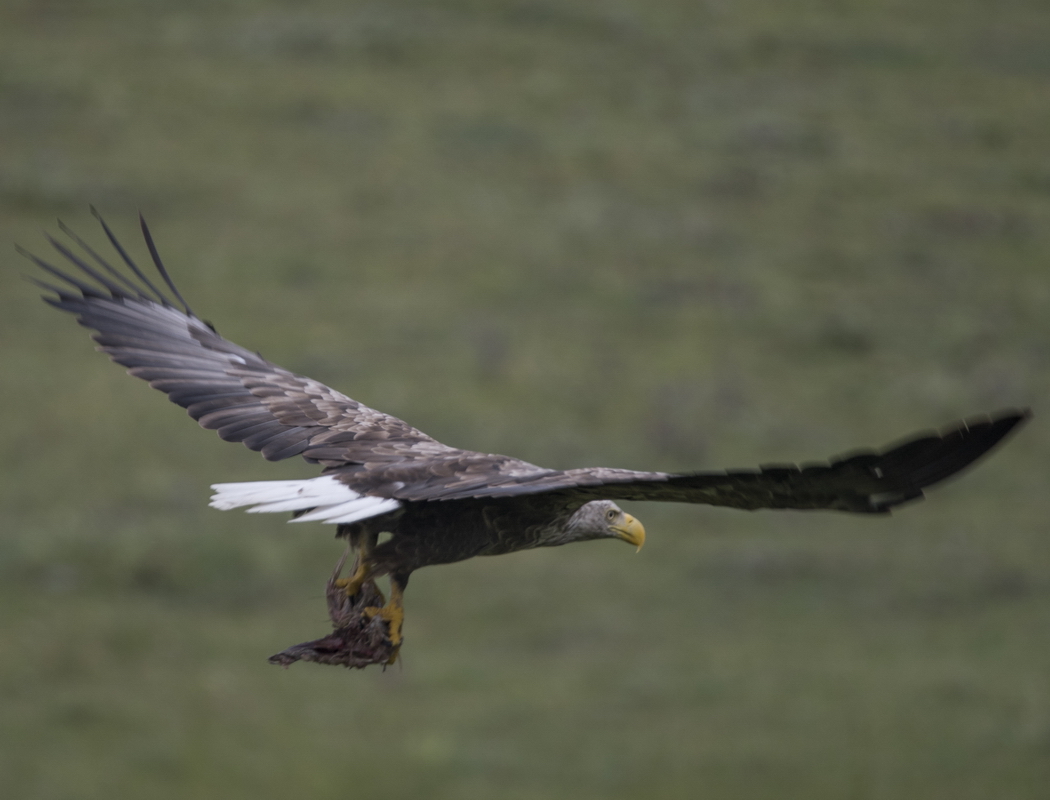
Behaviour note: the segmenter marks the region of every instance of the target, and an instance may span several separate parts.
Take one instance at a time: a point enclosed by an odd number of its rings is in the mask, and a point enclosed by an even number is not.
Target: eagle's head
[[[609,500],[599,500],[587,503],[580,507],[569,520],[567,529],[572,541],[580,541],[607,538],[618,538],[640,549],[645,541],[645,528],[636,518],[620,509],[615,503]]]

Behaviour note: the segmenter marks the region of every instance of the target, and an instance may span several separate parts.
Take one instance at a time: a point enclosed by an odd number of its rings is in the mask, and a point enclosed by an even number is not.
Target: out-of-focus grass
[[[141,207],[185,296],[227,336],[456,444],[552,465],[686,469],[812,459],[1002,405],[1039,404],[1050,388],[1049,17],[1041,2],[669,2],[121,3],[8,2],[0,11],[0,239],[42,249],[37,232],[57,215],[89,234],[91,201],[134,243],[133,213]],[[616,545],[580,546],[423,570],[412,579],[404,664],[385,673],[267,666],[266,655],[326,630],[321,586],[341,548],[324,530],[206,509],[209,482],[312,475],[302,463],[269,464],[198,429],[162,397],[92,354],[84,332],[37,301],[14,254],[0,273],[0,401],[4,410],[0,552],[0,772],[6,792],[21,798],[354,796],[452,798],[1041,798],[1050,779],[1050,566],[1047,437],[1040,419],[981,469],[888,520],[638,505],[651,541],[639,557]]]

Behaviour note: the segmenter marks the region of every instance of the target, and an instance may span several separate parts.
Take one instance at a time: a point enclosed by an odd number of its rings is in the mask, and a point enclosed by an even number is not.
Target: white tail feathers
[[[363,495],[351,489],[330,474],[312,479],[214,484],[211,488],[216,492],[211,499],[209,506],[222,510],[251,506],[249,513],[313,510],[290,521],[295,522],[320,521],[333,524],[346,524],[392,511],[400,507],[401,503],[394,499]]]

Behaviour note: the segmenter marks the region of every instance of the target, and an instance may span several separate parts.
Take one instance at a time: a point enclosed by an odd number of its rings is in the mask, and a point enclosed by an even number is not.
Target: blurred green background
[[[1050,450],[1042,401],[1050,387],[1050,15],[1045,0],[839,0],[477,0],[366,2],[6,2],[0,6],[0,241],[6,242],[0,308],[3,475],[0,481],[0,774],[6,795],[22,798],[834,798],[1045,798],[1050,780]],[[321,590],[341,547],[327,528],[207,509],[210,482],[312,476],[301,461],[269,465],[242,447],[225,444],[93,351],[84,331],[40,302],[11,243],[47,251],[40,234],[59,216],[101,246],[88,204],[96,204],[136,254],[145,257],[133,216],[141,208],[184,295],[228,337],[461,447],[515,455],[543,465],[695,469],[821,458],[1003,406],[1034,405],[1035,422],[986,464],[888,519],[632,504],[651,536],[640,556],[611,542],[469,562],[417,573],[408,592],[404,663],[384,672],[267,665],[269,654],[328,630]]]

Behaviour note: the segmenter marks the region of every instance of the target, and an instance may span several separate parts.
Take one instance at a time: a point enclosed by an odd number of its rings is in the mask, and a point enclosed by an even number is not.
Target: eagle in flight
[[[109,357],[183,407],[203,428],[214,430],[226,441],[240,442],[272,461],[300,456],[323,471],[311,479],[214,484],[211,506],[224,510],[247,506],[249,512],[291,512],[295,521],[332,523],[356,556],[351,576],[329,582],[329,603],[357,613],[352,639],[379,630],[382,645],[333,662],[351,666],[392,662],[400,649],[404,590],[414,570],[475,557],[598,539],[618,539],[640,548],[646,536],[642,523],[616,505],[616,500],[685,502],[746,509],[828,509],[866,514],[886,514],[894,507],[922,497],[924,489],[968,467],[1031,415],[1028,410],[1006,410],[957,423],[939,432],[925,433],[880,450],[855,451],[824,463],[764,466],[757,469],[675,474],[604,468],[551,470],[508,456],[479,453],[446,446],[399,419],[370,408],[317,381],[293,373],[228,340],[193,312],[169,277],[142,216],[140,227],[160,281],[138,267],[99,215],[93,210],[123,266],[118,269],[60,222],[72,244],[47,239],[66,263],[63,269],[20,249],[55,282],[35,281],[47,291],[46,302],[75,316]],[[388,601],[374,585],[383,575],[391,581]],[[344,636],[337,646],[348,652],[355,645]]]

